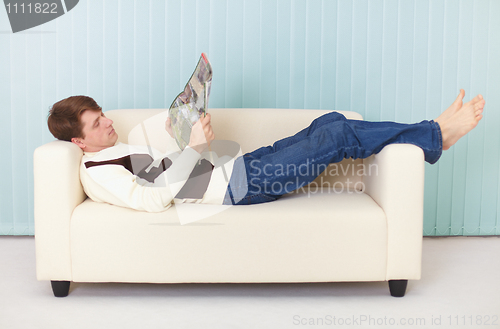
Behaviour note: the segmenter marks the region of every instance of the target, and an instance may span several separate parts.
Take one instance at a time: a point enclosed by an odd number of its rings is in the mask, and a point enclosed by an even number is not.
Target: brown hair
[[[55,103],[52,107],[49,112],[47,123],[48,123],[48,127],[53,136],[60,140],[71,141],[71,138],[85,138],[82,130],[83,128],[83,124],[80,119],[84,111],[88,110],[97,111],[101,111],[102,109],[91,97],[85,96],[72,96]]]

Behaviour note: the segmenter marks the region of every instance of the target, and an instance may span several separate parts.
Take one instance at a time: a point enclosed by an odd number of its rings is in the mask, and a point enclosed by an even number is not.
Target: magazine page
[[[199,120],[199,118],[205,115],[208,103],[212,78],[212,69],[209,61],[204,53],[202,53],[195,69],[184,89],[175,99],[169,109],[169,116],[171,121],[171,125],[174,137],[180,149],[183,150],[189,143],[192,126]]]

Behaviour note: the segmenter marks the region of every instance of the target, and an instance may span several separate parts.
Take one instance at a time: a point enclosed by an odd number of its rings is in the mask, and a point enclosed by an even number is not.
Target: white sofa
[[[180,213],[175,205],[162,213],[147,213],[92,201],[86,197],[79,180],[79,169],[82,152],[75,144],[62,141],[53,141],[37,148],[34,153],[34,175],[36,266],[38,280],[51,280],[55,297],[68,296],[70,282],[225,283],[376,281],[389,281],[391,295],[400,297],[405,295],[407,280],[420,280],[421,264],[424,177],[424,158],[422,150],[410,144],[389,145],[376,155],[364,160],[345,159],[342,163],[333,165],[307,189],[287,195],[274,202],[245,206],[226,206],[223,211],[214,205],[190,205]],[[210,109],[216,139],[237,141],[245,153],[295,133],[306,126],[315,118],[328,111],[321,110],[257,109]],[[114,121],[114,127],[121,142],[132,144],[148,143],[163,151],[173,142],[164,130],[165,109],[109,110],[106,115]],[[201,219],[181,226],[180,216],[186,217],[190,212]],[[342,112],[347,118],[362,119],[358,113]],[[144,124],[149,127],[144,135]]]

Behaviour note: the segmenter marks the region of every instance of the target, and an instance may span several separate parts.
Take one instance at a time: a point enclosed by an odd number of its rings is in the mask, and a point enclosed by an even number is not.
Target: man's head
[[[48,125],[50,132],[57,138],[61,140],[70,141],[74,143],[86,152],[96,152],[112,146],[116,143],[118,136],[112,127],[113,121],[105,117],[100,106],[91,98],[86,96],[73,96],[55,103],[49,112]]]

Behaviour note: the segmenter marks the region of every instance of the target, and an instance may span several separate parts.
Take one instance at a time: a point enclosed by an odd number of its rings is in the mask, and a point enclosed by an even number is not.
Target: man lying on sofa
[[[467,103],[462,103],[465,93],[462,89],[453,104],[436,119],[413,124],[403,124],[392,122],[371,122],[346,119],[342,114],[332,112],[317,118],[307,127],[294,135],[277,141],[271,146],[265,146],[229,162],[230,174],[229,182],[213,171],[216,166],[205,153],[214,138],[210,113],[200,120],[193,126],[188,147],[181,152],[172,151],[164,154],[145,148],[116,142],[118,137],[112,126],[113,122],[104,115],[101,108],[91,97],[75,96],[64,99],[54,104],[49,113],[48,122],[49,130],[58,139],[73,142],[84,151],[80,172],[81,181],[86,194],[93,200],[144,211],[157,212],[167,209],[173,201],[236,205],[247,205],[273,201],[313,181],[321,172],[310,170],[307,175],[298,175],[295,171],[281,170],[291,166],[298,168],[302,165],[319,167],[338,162],[345,158],[365,158],[377,153],[385,146],[392,143],[407,143],[416,145],[424,151],[425,161],[434,164],[440,157],[443,150],[447,150],[477,125],[481,119],[485,101],[480,94]],[[166,130],[170,131],[170,123],[167,119]]]

